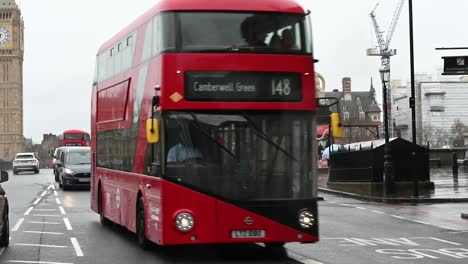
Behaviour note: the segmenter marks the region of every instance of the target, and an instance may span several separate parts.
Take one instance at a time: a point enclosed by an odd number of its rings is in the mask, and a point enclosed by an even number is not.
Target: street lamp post
[[[393,194],[394,192],[393,163],[392,165],[391,147],[389,141],[389,122],[392,122],[388,118],[388,108],[389,108],[387,95],[388,85],[390,78],[390,68],[381,68],[380,72],[382,83],[383,102],[384,114],[383,118],[384,124],[385,144],[384,149],[384,163],[383,186],[383,191],[384,195]]]

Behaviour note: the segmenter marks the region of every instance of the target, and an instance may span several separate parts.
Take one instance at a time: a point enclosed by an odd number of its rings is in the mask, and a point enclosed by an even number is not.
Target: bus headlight
[[[311,228],[315,223],[315,219],[313,213],[307,210],[304,210],[300,212],[299,217],[299,222],[302,228]]]
[[[184,212],[176,215],[175,222],[175,224],[178,230],[182,232],[187,232],[194,228],[194,220],[192,215],[188,213]]]

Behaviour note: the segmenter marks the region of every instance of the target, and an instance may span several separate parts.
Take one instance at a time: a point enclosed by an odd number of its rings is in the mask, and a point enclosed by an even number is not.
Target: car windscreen
[[[16,159],[34,159],[34,156],[32,155],[20,155],[16,156]]]
[[[91,154],[90,156],[90,151],[78,151],[74,152],[69,152],[67,155],[66,160],[66,164],[71,165],[81,165],[90,164],[90,160]]]

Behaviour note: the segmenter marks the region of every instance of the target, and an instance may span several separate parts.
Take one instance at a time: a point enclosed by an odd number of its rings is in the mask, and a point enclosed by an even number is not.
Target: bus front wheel
[[[149,242],[146,237],[146,227],[145,214],[144,201],[143,197],[139,197],[137,206],[136,223],[136,227],[138,243],[140,247],[146,250],[149,246]]]

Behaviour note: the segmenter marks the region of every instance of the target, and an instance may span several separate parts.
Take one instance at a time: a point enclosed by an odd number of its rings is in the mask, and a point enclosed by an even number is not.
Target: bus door
[[[162,163],[161,146],[164,141],[162,136],[157,142],[150,142],[148,139],[145,158],[145,175],[148,176],[143,178],[142,183],[143,188],[145,188],[144,193],[144,197],[147,207],[145,211],[146,213],[147,225],[147,235],[150,240],[161,243],[162,229],[162,208],[161,189]],[[162,122],[160,115],[156,115],[154,119],[157,125],[153,124],[153,129],[161,136],[163,135],[161,126]],[[147,130],[151,129],[151,124],[147,121]]]

